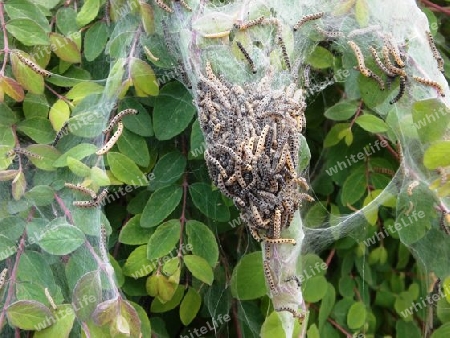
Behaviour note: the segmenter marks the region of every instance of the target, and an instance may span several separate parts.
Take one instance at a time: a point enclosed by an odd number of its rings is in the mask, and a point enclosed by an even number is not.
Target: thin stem
[[[6,310],[8,307],[12,299],[14,294],[15,286],[17,275],[17,271],[20,260],[21,254],[23,253],[25,246],[25,239],[22,237],[19,244],[13,269],[11,273],[7,297],[4,304],[2,311],[0,315],[0,328],[2,328],[5,317]]]
[[[58,93],[52,88],[47,84],[45,84],[45,87],[49,90],[60,99],[67,103],[69,106],[73,107],[73,105],[69,99],[68,99],[64,96]]]
[[[55,193],[54,195],[55,199],[60,207],[63,211],[65,215],[68,219],[71,224],[73,224],[73,218],[70,211],[66,206],[63,200]]]
[[[385,137],[379,134],[376,134],[376,136],[380,141],[384,141],[386,145],[387,150],[392,154],[397,161],[400,161],[400,157],[398,153],[392,148]]]
[[[330,252],[326,260],[326,263],[327,267],[330,265],[331,261],[333,258],[335,254],[336,250],[334,247]]]
[[[188,185],[188,174],[186,171],[183,176],[183,184],[182,182],[183,190],[183,197],[182,212],[180,218],[180,237],[179,244],[178,257],[182,257],[183,238],[184,230],[186,222],[186,207],[187,203]],[[182,138],[182,150],[183,154],[187,157],[187,151],[186,140],[184,136]]]
[[[2,28],[3,33],[4,45],[4,58],[2,67],[0,71],[0,75],[3,76],[5,71],[6,65],[8,61],[9,49],[9,43],[8,41],[6,27],[4,15],[4,2],[0,0],[0,24]]]
[[[362,112],[363,100],[361,100],[358,107],[356,112],[350,124],[350,127],[349,128],[351,129],[355,122],[357,118]]]
[[[450,15],[450,9],[445,8],[431,2],[432,1],[426,0],[421,0],[422,3],[427,7],[431,8],[432,11],[439,12],[448,15]]]
[[[133,58],[135,54],[136,50],[137,44],[139,40],[140,35],[142,31],[142,24],[140,24],[134,35],[134,36],[130,50],[127,60],[128,66],[128,77],[130,77],[131,71],[131,58]]]

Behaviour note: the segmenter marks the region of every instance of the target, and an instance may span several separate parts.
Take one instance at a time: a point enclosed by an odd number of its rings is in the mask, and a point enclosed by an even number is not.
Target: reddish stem
[[[421,0],[422,3],[427,7],[431,8],[432,11],[439,12],[448,15],[450,15],[450,9],[445,8],[431,2],[432,1],[426,0]]]
[[[4,58],[2,67],[0,71],[0,75],[4,77],[4,72],[8,61],[9,49],[9,44],[7,34],[5,21],[4,16],[4,2],[0,0],[0,24],[2,28],[3,32],[4,46]]]

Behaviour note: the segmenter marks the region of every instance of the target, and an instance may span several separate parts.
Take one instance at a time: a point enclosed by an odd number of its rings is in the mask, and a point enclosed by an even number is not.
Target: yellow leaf
[[[18,82],[17,82],[11,78],[5,77],[1,77],[0,80],[1,87],[3,92],[5,93],[16,101],[19,102],[23,101],[24,97],[24,93],[23,89]]]
[[[141,60],[136,58],[132,58],[130,62],[131,62],[131,69],[130,73],[137,95],[141,97],[145,97],[150,95],[155,96],[159,94],[159,89],[154,72],[150,65],[145,62]]]
[[[64,101],[60,99],[53,104],[53,105],[50,110],[49,115],[49,119],[51,123],[53,128],[55,131],[59,131],[64,123],[64,122],[68,120],[70,116],[70,109],[68,104]]]
[[[38,74],[20,60],[15,53],[10,53],[11,59],[12,69],[15,79],[21,84],[23,88],[34,94],[42,94],[44,91],[44,80],[42,75]],[[33,57],[24,52],[20,51],[21,55],[25,58],[33,62],[34,62]]]
[[[81,53],[76,44],[72,39],[63,36],[57,33],[50,33],[50,37],[51,45],[53,51],[61,60],[66,61],[70,63],[81,63]]]

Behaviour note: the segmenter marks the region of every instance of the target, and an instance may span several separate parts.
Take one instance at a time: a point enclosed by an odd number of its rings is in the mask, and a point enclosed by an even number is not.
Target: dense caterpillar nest
[[[205,157],[210,176],[222,193],[233,200],[236,206],[241,212],[241,217],[248,226],[254,238],[259,241],[263,238],[266,243],[295,243],[295,239],[280,239],[281,231],[291,223],[295,211],[304,199],[312,199],[308,194],[300,192],[299,186],[306,190],[308,186],[303,178],[297,175],[299,144],[299,137],[305,126],[304,111],[306,107],[302,90],[296,88],[295,82],[278,90],[271,89],[272,74],[270,72],[257,84],[241,86],[229,84],[224,78],[215,76],[208,62],[206,66],[206,75],[200,75],[198,86],[199,118],[201,128],[205,136],[208,147],[205,153]]]

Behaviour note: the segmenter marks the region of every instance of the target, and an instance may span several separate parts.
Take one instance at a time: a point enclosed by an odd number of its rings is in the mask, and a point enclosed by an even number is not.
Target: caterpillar
[[[380,90],[384,90],[385,88],[384,82],[378,75],[373,72],[369,70],[368,69],[369,73],[369,78],[372,78],[379,84]]]
[[[273,237],[276,238],[280,238],[281,234],[281,213],[280,209],[276,208],[274,218],[274,230]]]
[[[306,65],[303,73],[304,87],[309,87],[310,85],[310,71],[311,67],[310,65]]]
[[[16,154],[21,154],[26,156],[30,158],[35,158],[41,160],[43,159],[43,157],[37,154],[31,152],[25,149],[21,148],[14,148],[6,153],[7,158],[8,157],[13,156]]]
[[[276,290],[276,288],[272,273],[270,268],[269,263],[267,260],[264,260],[263,266],[264,268],[264,273],[267,281],[269,285],[271,291],[275,292]]]
[[[327,31],[320,27],[320,26],[316,24],[315,27],[318,32],[328,38],[334,39],[337,38],[343,37],[344,35],[342,32],[338,31]]]
[[[4,268],[0,274],[0,290],[2,289],[5,283],[6,279],[6,277],[8,270],[6,267],[5,270]]]
[[[428,41],[434,57],[438,64],[438,68],[443,74],[444,72],[444,61],[441,55],[437,49],[432,35],[431,32],[428,31],[426,32]]]
[[[239,49],[242,53],[246,59],[250,66],[251,70],[253,74],[256,74],[257,70],[255,65],[253,61],[248,53],[243,46],[239,41],[237,41],[237,45]]]
[[[397,95],[388,103],[393,104],[399,101],[400,99],[404,94],[406,86],[406,77],[402,76],[400,76],[400,82],[399,91]]]
[[[254,204],[252,207],[252,215],[255,222],[257,228],[263,229],[267,228],[267,224],[271,221],[269,220],[263,220],[256,206]]]
[[[276,312],[287,311],[285,312],[289,312],[294,316],[292,317],[296,318],[302,319],[304,316],[292,308],[285,306],[278,308],[275,309]]]
[[[346,43],[350,46],[354,53],[356,57],[358,63],[358,67],[357,68],[364,76],[369,77],[370,74],[367,69],[364,62],[364,58],[360,48],[359,47],[354,41],[351,40]]]
[[[45,288],[44,291],[46,297],[52,308],[52,309],[56,311],[57,309],[57,307],[52,297],[51,296],[49,291],[48,288]]]
[[[386,168],[375,167],[374,169],[373,167],[373,171],[376,173],[379,173],[388,175],[393,176],[395,175],[395,172],[393,170]]]
[[[291,281],[295,281],[298,287],[300,288],[302,284],[299,278],[295,275],[288,277],[285,281],[286,283]]]
[[[271,257],[272,251],[271,253],[272,245],[273,244],[267,243],[264,244],[265,260],[269,260]]]
[[[100,149],[96,152],[96,155],[102,155],[109,151],[114,145],[115,144],[122,133],[123,129],[123,125],[122,121],[120,121],[117,123],[117,127],[118,126],[116,131],[106,144]]]
[[[407,194],[410,196],[412,196],[414,188],[415,188],[419,185],[419,181],[416,180],[409,184],[409,186],[407,188]]]
[[[408,216],[409,216],[409,215],[412,211],[414,208],[414,203],[411,201],[409,201],[409,208],[405,211],[405,215]]]
[[[143,47],[144,51],[148,57],[152,60],[156,62],[159,61],[159,58],[155,56],[151,52],[148,48],[149,47],[145,46]]]
[[[398,50],[394,44],[391,38],[391,37],[386,36],[384,39],[385,45],[394,58],[395,61],[398,67],[403,68],[405,67],[405,63],[404,62],[400,56],[400,54]]]
[[[240,30],[244,30],[257,25],[261,24],[264,20],[264,16],[262,16],[256,19],[252,20],[251,20],[245,23],[240,24],[236,23],[235,22],[234,27]]]
[[[282,41],[280,42],[279,43],[282,51],[282,55],[286,66],[288,70],[291,70],[291,66],[289,56],[288,57],[286,46],[282,38],[280,38],[278,39]]]
[[[155,2],[160,8],[169,13],[173,13],[173,9],[171,8],[162,1],[164,0],[155,0]]]
[[[192,8],[184,1],[186,0],[174,0],[181,3],[180,4],[184,7],[189,11],[192,11]]]
[[[305,23],[309,21],[316,20],[323,17],[324,13],[325,12],[319,12],[315,14],[311,14],[303,16],[293,27],[293,30],[296,31]]]
[[[383,71],[388,77],[395,77],[396,75],[396,74],[391,72],[382,62],[378,55],[377,51],[376,50],[373,46],[370,46],[369,49],[379,69]]]
[[[101,224],[100,231],[100,251],[102,259],[106,262],[108,259],[106,244],[107,244],[107,237],[106,228],[104,224]]]
[[[249,231],[252,236],[258,243],[262,241],[262,239],[257,230],[251,227],[248,227]]]
[[[56,135],[54,140],[51,144],[51,146],[55,147],[59,141],[63,136],[67,134],[68,129],[69,125],[69,123],[67,120],[62,126],[61,128]]]
[[[110,132],[117,123],[122,120],[123,117],[127,115],[138,115],[139,113],[139,111],[138,110],[129,108],[130,109],[127,109],[123,110],[116,115],[114,117],[110,122],[108,126],[103,132],[103,134]]]
[[[96,193],[92,190],[79,184],[74,185],[76,184],[68,183],[66,181],[65,186],[67,188],[79,191],[85,194],[89,195],[94,199],[98,198],[97,197]]]
[[[385,63],[387,68],[390,72],[400,76],[407,77],[407,75],[405,71],[404,70],[394,66],[391,62],[390,59],[389,55],[390,51],[388,47],[387,46],[383,46],[382,51]]]
[[[444,185],[447,181],[447,173],[445,169],[446,168],[441,167],[437,167],[439,168],[436,168],[436,172],[440,175],[440,185]]]
[[[94,206],[100,206],[103,201],[106,197],[108,193],[108,189],[106,188],[102,190],[102,191],[97,197],[94,201]]]
[[[295,245],[296,245],[296,243],[295,239],[283,238],[276,238],[278,239],[272,238],[265,238],[264,241],[268,243],[275,244],[284,244],[289,243]]]
[[[434,81],[420,77],[414,76],[413,75],[413,79],[418,82],[435,88],[441,96],[441,97],[445,97],[445,94],[441,85],[435,81]]]
[[[32,72],[34,72],[45,77],[49,77],[53,74],[52,73],[48,71],[43,69],[38,65],[32,61],[28,59],[18,51],[17,50],[13,50],[15,51],[11,51],[18,57],[18,59],[28,67],[34,71]]]
[[[92,200],[88,201],[73,201],[73,206],[79,207],[82,208],[91,208],[96,207],[95,200]]]

